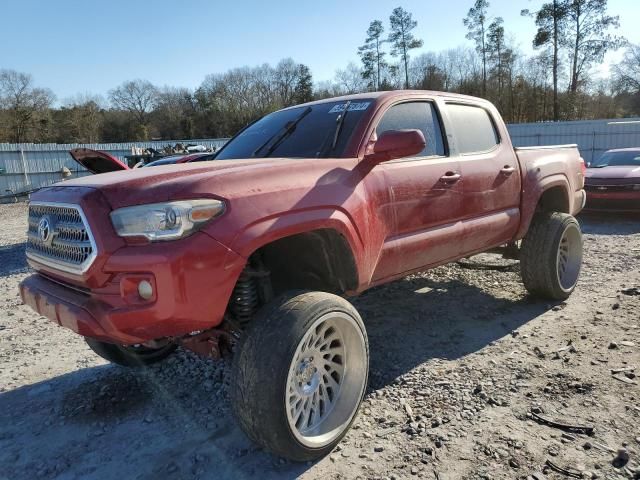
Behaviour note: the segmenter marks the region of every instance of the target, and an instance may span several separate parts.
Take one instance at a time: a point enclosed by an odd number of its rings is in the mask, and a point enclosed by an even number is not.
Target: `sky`
[[[280,59],[290,57],[311,67],[315,82],[332,79],[336,69],[343,68],[351,61],[358,61],[357,47],[363,43],[369,23],[375,19],[383,20],[388,30],[388,17],[394,7],[401,6],[412,13],[418,24],[413,33],[424,41],[424,47],[413,54],[470,45],[462,20],[474,0],[351,0],[293,1],[135,0],[0,0],[0,68],[12,69],[32,74],[36,85],[52,89],[60,102],[78,93],[107,94],[108,90],[127,80],[144,78],[159,86],[198,87],[207,74],[223,72],[231,68],[266,63],[276,64]],[[525,53],[531,52],[531,40],[535,32],[533,20],[519,15],[522,8],[535,9],[543,0],[490,0],[490,16],[503,16],[506,30]],[[621,27],[616,33],[635,43],[640,43],[640,30],[636,27],[640,14],[640,0],[609,0],[609,13],[620,16]],[[620,60],[622,51],[609,55],[596,73],[606,74],[610,63]]]

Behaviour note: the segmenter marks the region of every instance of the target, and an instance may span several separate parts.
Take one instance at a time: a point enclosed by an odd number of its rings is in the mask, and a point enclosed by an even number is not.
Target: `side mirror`
[[[423,133],[417,129],[408,129],[404,130],[391,130],[383,132],[376,141],[373,147],[373,152],[365,156],[366,160],[371,162],[378,163],[394,159],[411,156],[419,153],[423,151],[426,145],[426,141]]]

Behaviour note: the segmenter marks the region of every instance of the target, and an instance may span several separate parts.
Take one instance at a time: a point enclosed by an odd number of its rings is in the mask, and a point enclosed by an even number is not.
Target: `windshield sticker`
[[[361,102],[357,103],[350,103],[349,106],[348,111],[361,111],[366,110],[369,106],[371,102]],[[328,113],[338,113],[344,111],[346,104],[338,104],[331,108]]]

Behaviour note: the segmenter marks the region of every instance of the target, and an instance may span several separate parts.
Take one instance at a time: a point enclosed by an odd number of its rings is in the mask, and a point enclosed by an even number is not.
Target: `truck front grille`
[[[42,203],[33,202],[29,206],[28,226],[26,252],[28,257],[38,262],[59,270],[74,273],[83,273],[89,268],[97,254],[96,245],[83,212],[79,206],[70,204]]]

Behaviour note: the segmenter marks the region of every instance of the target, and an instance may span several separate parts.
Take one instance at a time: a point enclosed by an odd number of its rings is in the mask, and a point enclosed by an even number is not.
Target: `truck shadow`
[[[552,305],[530,299],[523,294],[520,299],[499,298],[482,289],[455,279],[444,281],[436,281],[417,275],[398,282],[371,290],[355,300],[355,304],[365,320],[369,337],[370,349],[370,374],[369,385],[371,389],[379,389],[392,382],[404,373],[432,358],[451,360],[461,358],[478,351],[545,312]]]
[[[25,254],[25,243],[19,243],[4,246],[0,246],[0,277],[9,276],[18,273],[25,273],[28,269]]]
[[[0,462],[8,479],[32,478],[36,471],[40,478],[83,478],[87,479],[132,478],[296,478],[314,465],[288,463],[260,450],[246,438],[232,418],[227,397],[228,365],[199,358],[188,352],[180,352],[165,363],[142,370],[131,370],[109,365],[87,368],[0,394]],[[353,301],[367,323],[371,354],[370,392],[393,382],[397,377],[432,358],[457,359],[478,351],[544,312],[550,305],[521,298],[499,298],[480,288],[455,279],[435,280],[422,276],[414,276],[370,291]]]

